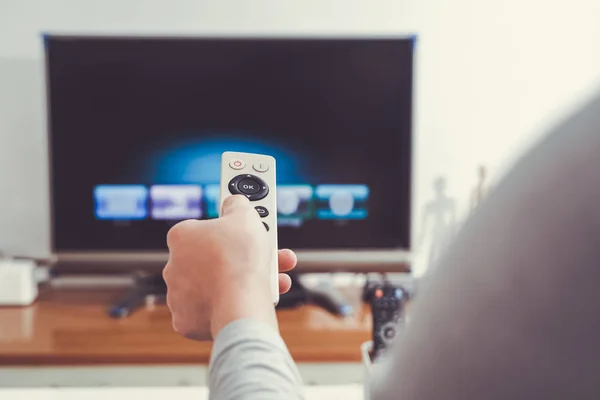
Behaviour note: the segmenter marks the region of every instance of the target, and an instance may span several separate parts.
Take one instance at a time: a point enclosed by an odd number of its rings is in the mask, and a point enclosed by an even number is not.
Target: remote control
[[[375,288],[371,300],[371,307],[373,322],[373,346],[372,359],[376,359],[383,354],[389,345],[397,335],[399,329],[401,329],[403,307],[406,299],[406,292],[400,287],[394,286],[390,284],[386,284],[379,287]]]
[[[251,202],[260,217],[267,232],[272,247],[273,255],[271,259],[271,288],[273,301],[276,306],[279,300],[277,225],[276,188],[276,163],[273,157],[266,155],[228,151],[223,153],[221,159],[221,191],[219,213],[221,212],[223,202],[228,196],[236,194],[245,195]]]

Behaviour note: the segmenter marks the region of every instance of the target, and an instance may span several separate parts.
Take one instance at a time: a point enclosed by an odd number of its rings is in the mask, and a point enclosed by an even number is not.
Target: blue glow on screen
[[[152,158],[151,163],[152,175],[149,180],[156,184],[179,184],[200,183],[205,184],[218,183],[220,179],[221,154],[226,151],[255,153],[271,155],[277,160],[277,177],[279,182],[304,182],[297,160],[291,153],[266,143],[251,142],[232,138],[230,139],[220,139],[182,142]]]
[[[220,194],[220,184],[211,184],[205,186],[205,191],[204,193],[207,206],[207,217],[211,218],[215,218],[219,216]]]

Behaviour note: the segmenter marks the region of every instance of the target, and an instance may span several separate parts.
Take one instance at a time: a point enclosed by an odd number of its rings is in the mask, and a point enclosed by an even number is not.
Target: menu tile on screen
[[[369,188],[365,185],[321,185],[316,188],[315,195],[318,201],[317,210],[317,217],[321,219],[362,219],[366,218],[368,214],[366,204],[369,194]]]
[[[159,220],[179,220],[197,218],[202,218],[201,202],[202,196],[202,188],[198,185],[155,185],[150,188],[151,210],[151,218]]]
[[[277,202],[278,214],[283,217],[305,218],[310,217],[311,209],[311,203],[313,195],[313,188],[309,185],[277,185]]]
[[[147,217],[147,207],[148,191],[146,187],[142,185],[99,185],[94,188],[95,211],[95,215],[97,219],[117,220],[130,220],[143,219]]]

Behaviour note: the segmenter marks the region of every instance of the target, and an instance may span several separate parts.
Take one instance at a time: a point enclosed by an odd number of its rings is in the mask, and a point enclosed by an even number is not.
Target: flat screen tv
[[[301,268],[350,269],[372,266],[405,264],[410,247],[410,222],[414,39],[410,37],[357,38],[189,37],[102,37],[45,35],[53,249],[59,262],[102,262],[113,263],[166,261],[166,231],[183,218],[208,219],[218,215],[220,154],[225,151],[264,153],[277,159],[278,226],[280,246],[296,250]]]

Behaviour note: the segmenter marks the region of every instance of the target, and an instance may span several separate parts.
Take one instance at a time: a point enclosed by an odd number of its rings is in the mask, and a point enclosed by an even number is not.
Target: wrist
[[[252,319],[260,321],[272,326],[276,330],[278,330],[275,308],[270,293],[269,287],[262,282],[258,284],[234,284],[230,283],[226,286],[217,291],[219,295],[215,296],[212,309],[211,322],[211,334],[214,339],[222,329],[231,322],[242,319]]]

